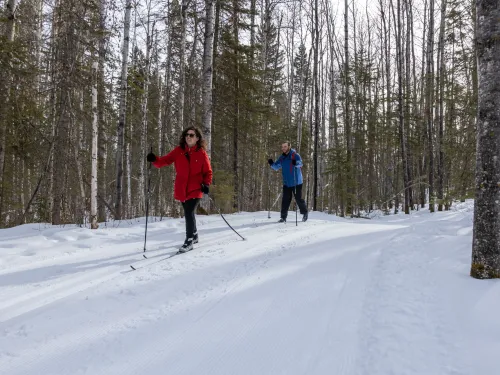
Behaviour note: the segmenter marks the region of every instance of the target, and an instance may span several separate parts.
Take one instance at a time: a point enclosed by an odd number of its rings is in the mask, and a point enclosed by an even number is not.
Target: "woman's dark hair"
[[[187,143],[186,142],[186,136],[189,130],[193,130],[198,138],[197,144],[198,148],[200,148],[204,150],[206,150],[206,142],[203,138],[201,131],[197,128],[193,126],[191,126],[183,130],[182,134],[179,141],[179,146],[184,149]]]

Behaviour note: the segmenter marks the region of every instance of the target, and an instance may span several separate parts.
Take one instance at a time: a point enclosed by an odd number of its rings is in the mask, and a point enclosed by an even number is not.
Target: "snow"
[[[26,225],[0,231],[0,373],[12,375],[101,374],[232,374],[279,374],[428,375],[500,373],[500,282],[496,280],[475,280],[468,276],[471,254],[473,201],[453,205],[452,211],[431,213],[425,210],[406,215],[376,215],[371,219],[344,219],[320,213],[311,213],[308,222],[295,225],[295,214],[291,212],[287,225],[277,223],[277,212],[269,220],[266,212],[233,214],[224,217],[247,239],[243,241],[217,216],[198,216],[199,245],[191,252],[160,261],[165,255],[172,254],[184,239],[184,219],[157,220],[148,224],[148,260],[142,260],[145,220],[118,222],[94,231],[74,226]],[[130,269],[130,263],[139,267],[135,272]]]

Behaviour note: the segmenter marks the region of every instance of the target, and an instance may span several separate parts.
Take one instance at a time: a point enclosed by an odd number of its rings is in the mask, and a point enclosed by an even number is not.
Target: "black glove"
[[[205,194],[209,194],[209,187],[210,186],[203,184],[201,186],[201,191]]]
[[[154,153],[149,153],[147,156],[147,161],[150,162],[155,162],[157,158]]]
[[[296,159],[292,159],[292,164],[295,166],[297,163]]]
[[[271,167],[274,163],[275,162],[271,159],[268,159],[268,162]]]

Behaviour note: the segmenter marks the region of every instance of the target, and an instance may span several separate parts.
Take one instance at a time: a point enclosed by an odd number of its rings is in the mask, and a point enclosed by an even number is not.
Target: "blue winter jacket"
[[[282,154],[271,166],[272,169],[277,171],[282,168],[283,184],[288,187],[292,187],[303,183],[303,179],[301,169],[303,165],[302,160],[299,154],[292,148],[286,157]],[[292,159],[296,160],[295,169],[292,163]]]

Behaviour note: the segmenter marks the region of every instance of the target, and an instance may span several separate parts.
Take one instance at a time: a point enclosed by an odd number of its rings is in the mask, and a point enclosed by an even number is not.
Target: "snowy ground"
[[[278,214],[269,220],[266,212],[228,215],[227,219],[248,241],[241,241],[218,216],[197,217],[201,244],[192,252],[155,263],[162,256],[173,252],[183,241],[184,221],[170,219],[150,223],[148,227],[148,260],[142,261],[144,222],[125,223],[93,231],[72,226],[60,227],[29,225],[0,231],[0,373],[12,375],[141,374],[287,375],[305,374],[402,375],[500,374],[500,281],[477,281],[469,277],[472,230],[472,202],[455,206],[452,212],[430,214],[424,211],[407,216],[380,216],[373,219],[346,220],[313,212],[308,223],[277,224]],[[131,272],[130,264],[139,265],[143,268]]]

